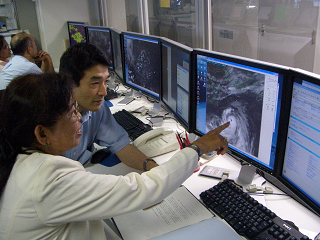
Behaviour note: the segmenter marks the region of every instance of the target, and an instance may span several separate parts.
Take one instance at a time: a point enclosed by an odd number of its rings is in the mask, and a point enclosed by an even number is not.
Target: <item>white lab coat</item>
[[[193,172],[197,166],[198,155],[192,148],[187,148],[178,152],[167,162],[147,172],[140,174],[134,172],[123,176],[106,175],[87,172],[80,163],[61,156],[54,156],[37,152],[30,155],[22,154],[18,156],[8,181],[3,195],[0,202],[0,239],[6,240],[33,239],[55,239],[82,240],[96,239],[101,240],[106,239],[103,219],[108,219],[117,215],[141,209],[157,203],[166,197],[179,187]]]

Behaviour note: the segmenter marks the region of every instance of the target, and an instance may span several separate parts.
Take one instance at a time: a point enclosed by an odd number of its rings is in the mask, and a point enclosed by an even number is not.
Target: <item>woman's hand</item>
[[[228,122],[207,133],[207,134],[196,140],[193,144],[197,145],[200,149],[203,154],[209,153],[213,151],[217,151],[217,154],[221,154],[222,155],[226,153],[228,148],[228,143],[227,138],[224,137],[219,134],[230,125],[230,122]]]

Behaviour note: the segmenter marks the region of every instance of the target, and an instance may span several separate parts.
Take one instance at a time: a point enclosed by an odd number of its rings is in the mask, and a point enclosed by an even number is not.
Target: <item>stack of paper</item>
[[[124,240],[140,240],[149,239],[195,224],[207,219],[211,219],[213,215],[210,211],[183,186],[182,186],[160,203],[150,208],[114,217],[114,221],[120,232]],[[229,226],[223,222],[224,225],[236,236],[237,236]],[[201,234],[198,230],[194,234]],[[221,236],[221,232],[216,234]],[[237,240],[241,238],[233,238]]]

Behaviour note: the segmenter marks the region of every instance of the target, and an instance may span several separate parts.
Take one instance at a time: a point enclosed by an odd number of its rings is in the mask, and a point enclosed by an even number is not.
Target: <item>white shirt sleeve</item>
[[[39,74],[43,73],[41,69],[35,64],[32,64],[30,67],[29,72],[27,73],[32,73]]]
[[[178,188],[193,172],[197,165],[198,156],[196,152],[189,148],[180,151],[176,154],[167,162],[147,172],[141,174],[133,173],[123,176],[95,174],[86,171],[80,163],[60,156],[49,156],[43,163],[39,169],[37,177],[34,184],[33,193],[33,200],[36,211],[40,219],[46,224],[55,224],[67,222],[104,219],[110,218],[125,213],[141,209],[154,204],[162,200]]]

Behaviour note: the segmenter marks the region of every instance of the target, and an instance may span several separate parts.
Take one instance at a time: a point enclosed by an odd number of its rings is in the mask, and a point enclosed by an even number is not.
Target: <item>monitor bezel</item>
[[[274,184],[294,199],[296,200],[315,213],[320,217],[320,207],[315,203],[307,196],[290,182],[282,175],[285,153],[289,122],[290,118],[291,102],[293,87],[294,79],[296,78],[308,81],[317,85],[320,86],[320,75],[306,71],[301,69],[297,69],[291,68],[290,73],[288,87],[288,99],[285,112],[286,112],[285,120],[283,120],[284,130],[283,134],[284,138],[283,151],[279,159],[279,174],[276,179],[281,183]]]
[[[119,35],[120,43],[120,51],[121,59],[121,63],[122,75],[123,73],[123,60],[124,62],[123,57],[122,46],[122,42],[121,31],[115,28],[111,27],[110,26],[111,34],[112,47],[113,57],[113,63],[116,63],[115,62],[115,54],[114,50],[115,46],[113,44],[113,36],[114,34],[118,34]],[[122,83],[124,77],[119,76],[119,75],[115,70],[115,64],[114,64],[114,68],[113,71],[121,81]]]
[[[160,102],[161,90],[161,56],[160,37],[157,36],[144,34],[127,31],[123,31],[125,32],[121,32],[121,42],[123,65],[123,85],[127,86],[135,90],[149,98],[153,99],[155,101]],[[160,63],[159,68],[160,68],[159,91],[159,96],[156,96],[131,84],[127,82],[125,64],[125,59],[124,52],[125,54],[124,43],[124,36],[127,35],[135,37],[147,38],[153,40],[158,41],[158,51]]]
[[[89,23],[85,22],[69,21],[67,21],[68,32],[69,40],[69,46],[72,46],[71,42],[70,29],[70,24],[76,24],[83,25],[85,30],[85,36],[86,34],[85,39],[87,42],[87,38],[86,25]]]
[[[193,52],[194,74],[193,78],[197,80],[197,56],[201,55],[209,57],[213,57],[221,60],[233,62],[238,64],[245,65],[255,68],[262,69],[267,71],[276,72],[283,75],[283,82],[282,91],[280,112],[279,121],[279,128],[277,129],[281,129],[285,126],[283,124],[284,114],[282,113],[285,108],[288,93],[287,90],[287,80],[289,76],[289,67],[284,66],[261,61],[233,55],[212,51],[201,49],[196,48]],[[227,153],[242,163],[245,162],[256,167],[264,172],[273,176],[279,176],[279,163],[278,159],[283,153],[283,136],[278,133],[277,138],[276,150],[273,170],[248,157],[230,148],[229,148]],[[192,102],[193,106],[194,112],[196,112],[196,92],[197,84],[194,80],[192,88],[193,90],[194,101]],[[196,129],[196,113],[191,116],[193,117],[192,122],[194,123],[192,132],[199,136],[204,135]]]
[[[161,93],[160,98],[162,106],[168,111],[172,113],[177,121],[189,132],[190,132],[190,130],[194,128],[193,125],[191,114],[193,111],[192,106],[193,108],[193,97],[194,97],[192,93],[193,92],[191,88],[193,84],[192,85],[193,73],[194,69],[192,54],[193,50],[194,49],[187,46],[167,38],[163,37],[160,39],[161,53]],[[177,112],[172,109],[163,99],[163,86],[162,81],[163,83],[162,64],[162,53],[163,43],[176,48],[188,54],[189,56],[189,106],[188,123],[186,123],[184,119],[181,118]]]
[[[89,34],[88,35],[89,28],[95,29],[108,30],[109,32],[111,43],[110,41],[111,49],[111,54],[112,56],[111,55],[112,65],[109,61],[109,63],[108,69],[110,70],[113,70],[114,68],[114,60],[113,49],[112,38],[111,31],[110,27],[98,26],[89,25],[85,25],[86,39],[87,43],[90,43]]]

